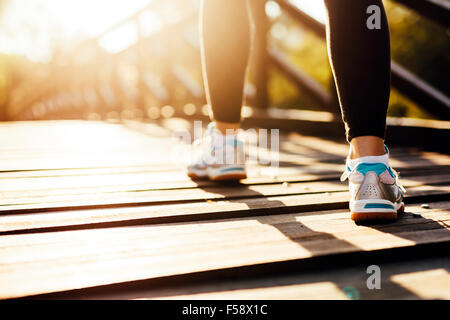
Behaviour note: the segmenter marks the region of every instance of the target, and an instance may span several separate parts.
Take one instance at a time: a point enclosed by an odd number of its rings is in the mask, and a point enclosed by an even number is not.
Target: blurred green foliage
[[[449,39],[450,31],[420,16],[416,13],[391,1],[385,1],[391,30],[392,59],[419,76],[430,84],[437,88],[447,95],[450,95],[450,43]],[[326,45],[323,41],[307,31],[302,31],[295,21],[283,15],[272,27],[272,37],[274,44],[288,54],[292,61],[304,71],[326,87],[332,88],[332,75],[328,60]],[[275,106],[285,108],[293,108],[318,109],[305,93],[295,87],[276,70],[271,70],[270,74],[269,91],[271,101]],[[389,116],[402,116],[421,118],[433,118],[429,114],[395,90],[392,90],[389,108],[388,112]]]

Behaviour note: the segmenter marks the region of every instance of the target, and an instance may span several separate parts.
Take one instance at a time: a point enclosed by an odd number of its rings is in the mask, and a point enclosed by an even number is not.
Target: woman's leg
[[[364,156],[384,155],[384,140],[387,112],[390,90],[390,40],[388,23],[382,1],[378,0],[325,0],[328,13],[327,35],[330,58],[338,92],[342,114],[346,127],[347,138],[351,145],[350,158],[358,158]],[[371,5],[376,5],[380,9],[381,29],[369,29],[366,24],[371,14],[366,12]]]
[[[225,129],[235,129],[239,127],[243,97],[244,84],[250,48],[250,23],[246,0],[203,0],[201,18],[201,47],[203,71],[208,102],[212,109],[212,120],[216,121],[216,127],[224,133]]]
[[[341,179],[349,179],[350,198],[349,205],[352,219],[356,221],[396,219],[399,212],[404,211],[403,194],[404,190],[398,182],[397,177],[394,172],[389,166],[389,156],[384,147],[386,120],[390,89],[390,44],[388,24],[383,5],[381,0],[325,0],[328,11],[328,42],[331,62],[338,91],[343,118],[346,126],[347,138],[350,143],[350,152],[346,162],[346,169]],[[377,6],[374,11],[379,12],[380,28],[370,29],[367,20],[373,15],[373,10],[368,10],[370,6]]]
[[[202,64],[205,87],[208,102],[212,110],[211,120],[215,122],[210,124],[206,135],[211,139],[199,139],[200,144],[192,163],[187,167],[188,175],[192,178],[208,178],[215,181],[228,180],[238,180],[246,178],[245,155],[243,144],[237,134],[240,123],[245,78],[250,48],[250,23],[246,0],[203,0],[201,4],[201,46]]]

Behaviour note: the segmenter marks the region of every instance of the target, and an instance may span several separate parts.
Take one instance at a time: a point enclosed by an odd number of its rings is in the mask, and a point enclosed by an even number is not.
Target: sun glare
[[[148,4],[153,0],[31,0],[15,0],[9,2],[3,15],[3,24],[9,32],[0,31],[0,52],[14,53],[27,55],[32,60],[44,60],[51,43],[55,41],[70,41],[77,38],[88,37],[94,37]],[[119,33],[116,39],[117,43],[125,42],[130,38],[134,38],[129,28],[124,32]],[[106,47],[116,49],[110,41],[104,40]]]
[[[321,22],[325,22],[326,11],[325,8],[323,0],[291,0],[289,1],[303,10],[317,20]]]
[[[52,49],[56,46],[68,46],[80,39],[87,37],[95,37],[148,4],[155,0],[14,0],[8,2],[2,16],[2,27],[0,31],[0,52],[25,55],[30,59],[36,61],[45,61],[51,59]],[[101,38],[99,44],[111,54],[122,50],[136,41],[138,35],[136,25],[126,24]],[[325,16],[325,10],[322,0],[289,0],[293,3],[318,20],[324,22]],[[141,31],[145,36],[161,27],[162,22],[157,12],[147,11],[141,15]],[[268,1],[266,8],[267,14],[273,18],[282,13],[275,1]]]

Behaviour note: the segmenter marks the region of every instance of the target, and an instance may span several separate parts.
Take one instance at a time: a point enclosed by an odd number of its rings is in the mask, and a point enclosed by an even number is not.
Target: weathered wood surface
[[[170,125],[165,127],[148,124],[125,126],[101,123],[70,121],[64,122],[0,123],[0,265],[0,298],[30,297],[133,298],[298,298],[345,298],[345,282],[363,292],[362,298],[448,298],[448,260],[441,258],[449,252],[441,249],[450,244],[450,156],[406,148],[391,149],[393,166],[401,172],[402,181],[407,189],[407,211],[396,223],[373,225],[356,225],[349,219],[347,186],[338,181],[347,151],[345,143],[291,134],[281,136],[278,170],[254,162],[249,165],[249,178],[238,184],[219,184],[206,181],[192,181],[185,176],[183,163],[173,163],[172,153],[173,147],[183,145],[171,139]],[[365,266],[330,267],[319,276],[313,271],[281,277],[283,271],[299,268],[319,259],[331,262],[345,260],[347,256],[373,258],[386,251],[382,260],[390,266],[383,281],[390,290],[372,294],[364,291],[361,277],[352,277],[349,270],[365,271]],[[417,262],[420,268],[414,267],[420,251],[437,255]],[[388,261],[400,256],[412,262],[404,265]],[[202,282],[182,285],[178,279]],[[420,283],[433,283],[424,288]],[[249,274],[257,275],[249,280]]]
[[[367,278],[366,265],[361,265],[354,267],[339,268],[332,270],[322,270],[303,272],[297,272],[292,274],[274,276],[269,279],[262,277],[237,282],[228,280],[215,283],[188,284],[177,287],[158,289],[149,288],[130,291],[114,292],[92,296],[98,299],[182,299],[256,299],[292,300],[301,299],[349,299],[345,292],[357,293],[360,299],[450,299],[450,275],[448,271],[450,267],[450,258],[438,259],[424,259],[408,260],[400,262],[382,264],[381,283],[381,290],[369,290],[366,285]]]

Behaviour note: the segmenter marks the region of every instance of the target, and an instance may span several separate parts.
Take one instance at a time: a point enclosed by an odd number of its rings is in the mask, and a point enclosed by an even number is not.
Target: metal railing
[[[198,15],[197,1],[192,1],[192,10],[186,10],[186,1],[170,1],[174,12],[180,12],[176,18],[166,22],[158,31],[146,36],[142,30],[142,16],[149,10],[157,10],[169,2],[161,1],[154,1],[148,6],[105,31],[96,38],[88,40],[76,48],[77,55],[63,66],[55,66],[47,77],[53,80],[42,83],[42,87],[20,101],[9,114],[9,118],[32,119],[55,117],[80,116],[80,112],[97,114],[99,118],[104,118],[113,113],[133,117],[141,117],[153,119],[178,115],[187,116],[205,115],[205,97],[201,80],[199,46],[198,40],[188,30],[196,30]],[[337,93],[324,87],[317,81],[295,66],[282,51],[268,44],[268,33],[270,22],[265,12],[265,0],[251,0],[256,33],[253,56],[253,81],[246,88],[247,101],[258,112],[270,108],[267,90],[269,65],[274,67],[310,96],[322,110],[337,113],[338,109]],[[392,85],[401,93],[441,120],[450,120],[450,98],[393,60],[392,65]],[[443,0],[395,0],[448,29],[450,18],[450,3]],[[104,37],[129,23],[133,23],[137,31],[137,41],[125,49],[113,54],[108,53],[100,48],[99,43]],[[322,39],[326,38],[325,26],[304,12],[287,0],[275,0],[282,10],[305,28],[313,32]],[[127,73],[134,74],[134,77],[124,77]],[[188,68],[195,68],[194,72]]]
[[[423,80],[394,61],[392,61],[392,85],[402,93],[418,104],[430,113],[443,120],[450,120],[450,98],[435,88],[428,84]],[[313,79],[307,77],[294,68],[278,50],[273,48],[269,50],[269,56],[275,65],[292,78],[297,84],[305,87],[322,105],[326,105],[337,102],[330,100],[330,95],[325,92]],[[440,23],[447,27],[450,20],[450,3],[445,1],[415,0],[400,0],[399,2],[413,9],[420,9],[419,13]],[[306,14],[293,4],[285,0],[276,0],[280,7],[288,13],[305,27],[312,31],[321,38],[326,39],[326,29],[324,25]]]

